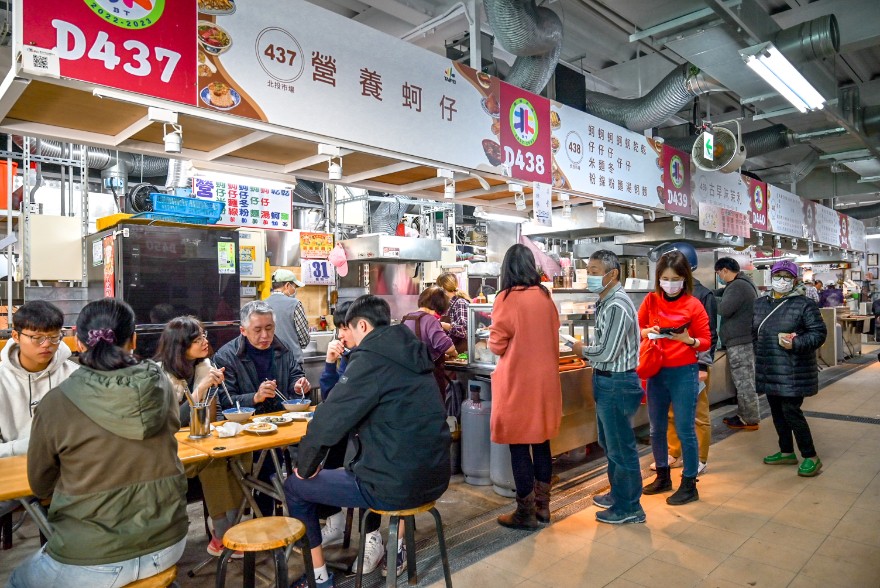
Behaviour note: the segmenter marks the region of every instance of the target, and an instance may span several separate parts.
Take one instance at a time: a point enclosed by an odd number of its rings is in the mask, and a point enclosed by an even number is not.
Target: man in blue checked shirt
[[[586,346],[579,342],[574,344],[573,351],[589,361],[593,369],[593,388],[598,420],[598,442],[606,453],[608,464],[608,475],[611,486],[610,493],[593,496],[593,503],[602,509],[596,513],[597,521],[609,524],[644,523],[647,517],[640,504],[642,478],[632,419],[640,404],[643,393],[635,371],[638,361],[640,336],[636,308],[620,284],[621,270],[619,260],[615,254],[605,249],[592,253],[587,266],[587,289],[601,296],[597,306],[594,344]]]

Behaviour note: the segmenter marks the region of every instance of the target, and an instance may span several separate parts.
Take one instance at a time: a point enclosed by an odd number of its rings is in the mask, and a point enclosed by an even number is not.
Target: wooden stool
[[[126,585],[122,588],[165,588],[172,585],[176,579],[178,570],[176,565],[174,565],[169,568],[153,576],[139,580]]]
[[[243,572],[244,578],[243,588],[255,588],[255,553],[261,551],[272,551],[274,556],[277,588],[288,588],[287,562],[285,555],[285,548],[302,538],[304,544],[302,550],[306,573],[310,588],[316,588],[309,542],[306,533],[305,525],[296,518],[272,516],[256,518],[237,524],[226,532],[223,538],[224,550],[218,563],[216,588],[224,588],[227,563],[234,551],[244,551]]]
[[[386,555],[387,572],[386,588],[394,588],[397,584],[397,548],[399,519],[403,518],[405,536],[404,540],[407,554],[407,572],[409,585],[414,585],[418,583],[416,570],[415,529],[415,515],[421,513],[428,512],[433,516],[444,573],[446,588],[452,588],[451,576],[440,514],[436,509],[434,501],[412,509],[388,511],[369,509],[373,513],[390,516]],[[360,520],[360,550],[355,586],[361,588],[363,572],[363,564],[365,552],[364,515]]]

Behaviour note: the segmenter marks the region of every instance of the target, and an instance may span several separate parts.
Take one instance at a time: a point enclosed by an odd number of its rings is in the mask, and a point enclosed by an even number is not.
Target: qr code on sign
[[[34,67],[38,69],[49,69],[49,62],[47,56],[35,55],[33,59]]]

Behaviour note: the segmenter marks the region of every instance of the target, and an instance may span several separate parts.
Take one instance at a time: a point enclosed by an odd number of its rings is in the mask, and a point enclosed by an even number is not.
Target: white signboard
[[[660,162],[660,144],[654,144],[641,134],[633,132],[596,117],[551,101],[551,125],[553,129],[551,139],[553,187],[594,195],[602,199],[635,204],[651,208],[663,208],[663,171]]]
[[[292,191],[290,187],[277,184],[268,184],[259,180],[250,180],[242,178],[216,176],[218,177],[195,177],[192,184],[193,196],[197,198],[222,202],[226,205],[217,225],[290,231],[292,227],[291,218],[291,205]]]
[[[804,238],[805,217],[804,212],[804,201],[797,195],[772,185],[768,185],[768,231],[785,236],[799,238]]]
[[[329,261],[325,260],[303,260],[301,267],[301,276],[306,285],[332,285],[335,283],[336,273],[335,268]]]
[[[866,251],[866,235],[865,226],[862,221],[851,217],[847,217],[848,225],[850,249],[858,251]]]
[[[838,213],[831,209],[820,205],[815,205],[815,241],[827,245],[840,246],[840,225]],[[805,223],[809,229],[811,219],[808,214]]]
[[[200,15],[200,51],[206,62],[199,74],[198,103],[203,108],[265,121],[329,137],[342,137],[346,140],[474,169],[499,171],[504,158],[498,145],[500,103],[489,95],[489,77],[485,77],[485,88],[471,83],[448,59],[302,0],[250,0],[236,3],[233,12]]]
[[[552,191],[550,185],[537,182],[533,183],[533,199],[534,221],[537,225],[552,226]]]
[[[703,171],[692,164],[691,168],[692,188],[692,206],[694,213],[698,212],[701,203],[710,205],[744,214],[751,218],[751,201],[748,188],[739,173],[722,173],[718,171]]]

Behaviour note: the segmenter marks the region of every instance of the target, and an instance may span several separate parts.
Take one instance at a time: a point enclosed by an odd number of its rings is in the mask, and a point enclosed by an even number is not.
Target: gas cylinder
[[[462,441],[461,456],[461,467],[465,482],[473,485],[482,486],[491,485],[490,474],[490,425],[491,403],[488,383],[470,380],[469,385],[468,399],[462,403],[461,412],[461,437]]]

